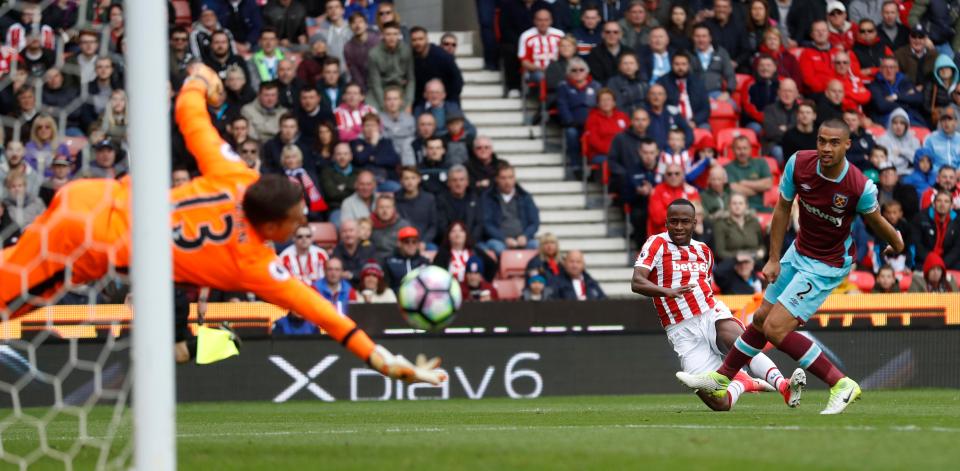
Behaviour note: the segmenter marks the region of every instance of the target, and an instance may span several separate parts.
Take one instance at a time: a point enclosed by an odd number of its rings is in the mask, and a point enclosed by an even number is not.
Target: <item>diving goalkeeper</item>
[[[350,319],[341,315],[318,293],[291,275],[265,242],[287,242],[296,228],[306,221],[301,188],[281,175],[263,175],[247,167],[218,133],[210,121],[206,105],[218,106],[224,99],[223,85],[216,73],[204,65],[194,63],[176,101],[175,117],[190,152],[196,157],[202,176],[170,191],[174,281],[228,291],[251,291],[265,301],[301,314],[379,372],[391,378],[436,384],[446,380],[446,375],[437,369],[440,360],[418,357],[416,365],[376,344]],[[15,318],[52,302],[55,295],[65,286],[80,285],[104,278],[112,268],[121,272],[130,265],[131,195],[129,177],[119,181],[110,179],[75,180],[59,190],[47,210],[28,227],[17,244],[4,250],[0,264],[0,312],[5,320]]]

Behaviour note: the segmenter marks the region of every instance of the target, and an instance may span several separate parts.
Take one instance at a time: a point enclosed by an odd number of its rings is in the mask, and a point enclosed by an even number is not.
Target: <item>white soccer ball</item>
[[[462,296],[459,284],[445,269],[437,266],[424,266],[412,271],[405,276],[401,282],[398,294],[398,304],[402,314],[409,325],[417,329],[432,331],[440,330],[451,323],[462,302]]]

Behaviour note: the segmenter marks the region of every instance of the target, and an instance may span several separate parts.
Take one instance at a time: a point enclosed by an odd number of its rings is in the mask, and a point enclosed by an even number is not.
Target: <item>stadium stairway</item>
[[[463,73],[465,84],[461,97],[462,108],[467,117],[478,129],[478,133],[492,137],[497,156],[512,163],[517,169],[517,178],[520,185],[532,194],[540,210],[541,222],[540,233],[552,232],[559,238],[561,250],[578,249],[584,251],[587,270],[601,285],[608,296],[629,296],[632,269],[629,265],[623,215],[616,207],[608,210],[608,221],[605,225],[603,198],[599,184],[589,183],[585,195],[580,181],[564,180],[563,156],[560,151],[560,133],[558,128],[547,126],[548,144],[545,149],[540,126],[532,126],[524,124],[521,98],[502,98],[502,81],[500,72],[485,71],[471,32],[455,32],[458,39],[457,61]],[[440,33],[430,34],[431,43],[439,43]]]

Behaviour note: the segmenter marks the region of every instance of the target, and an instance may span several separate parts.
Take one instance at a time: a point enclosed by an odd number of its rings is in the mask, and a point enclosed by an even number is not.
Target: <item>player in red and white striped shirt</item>
[[[738,320],[733,317],[728,307],[714,297],[711,288],[714,264],[714,257],[707,244],[691,239],[696,220],[695,207],[686,199],[676,199],[667,207],[667,232],[651,236],[645,243],[636,261],[632,284],[632,291],[652,298],[669,341],[680,358],[683,372],[713,372],[723,361],[723,357],[731,348],[744,329]],[[745,392],[778,390],[791,407],[798,405],[806,379],[803,369],[797,369],[788,382],[769,358],[760,352],[748,366],[751,372],[764,380],[755,379],[741,371],[723,394],[697,390],[697,395],[713,410],[724,411],[732,409],[740,395]]]
[[[548,9],[542,9],[535,12],[533,20],[534,26],[520,35],[517,55],[523,68],[528,74],[542,74],[550,63],[557,60],[559,52],[559,42],[564,36],[564,32],[551,26],[553,17]],[[539,80],[540,76],[530,76],[530,80]]]
[[[303,225],[296,229],[293,243],[282,251],[279,256],[283,264],[293,276],[299,279],[309,286],[313,286],[314,282],[324,277],[325,265],[329,257],[326,251],[312,243],[313,230],[307,225]]]

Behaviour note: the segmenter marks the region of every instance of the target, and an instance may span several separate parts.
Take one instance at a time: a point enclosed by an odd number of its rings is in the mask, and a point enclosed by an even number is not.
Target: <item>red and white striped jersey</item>
[[[667,232],[648,237],[634,266],[650,269],[648,279],[660,287],[675,288],[694,283],[696,288],[676,299],[666,298],[652,298],[664,327],[701,314],[713,308],[716,304],[711,287],[714,267],[714,256],[707,245],[693,239],[688,246],[678,246],[672,242]]]
[[[357,109],[351,110],[344,104],[337,106],[334,111],[336,124],[338,129],[338,134],[341,142],[349,142],[361,136],[362,132],[362,120],[365,115],[369,113],[376,114],[376,110],[363,102]]]
[[[667,166],[672,165],[677,165],[681,167],[685,173],[689,173],[692,166],[692,158],[687,150],[684,150],[676,154],[670,152],[662,151],[658,161],[657,169],[657,173],[661,175],[665,174]]]
[[[540,34],[537,28],[533,27],[522,33],[519,40],[518,53],[518,58],[522,61],[534,63],[544,69],[552,62],[557,60],[559,52],[559,42],[564,36],[563,31],[555,28],[549,28],[546,34]]]
[[[281,252],[279,256],[283,264],[292,275],[311,287],[315,281],[324,277],[324,270],[326,262],[329,258],[327,252],[323,249],[314,245],[310,245],[308,254],[304,255],[297,255],[297,251],[295,245],[290,245]]]
[[[28,37],[35,28],[33,24],[26,26],[20,23],[16,23],[7,30],[6,41],[6,45],[15,49],[19,52],[23,50],[27,44]],[[45,49],[52,50],[56,48],[55,44],[56,36],[53,29],[47,25],[40,25],[36,33],[39,33],[41,47]]]

